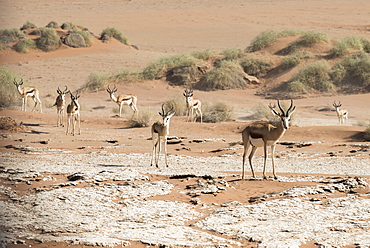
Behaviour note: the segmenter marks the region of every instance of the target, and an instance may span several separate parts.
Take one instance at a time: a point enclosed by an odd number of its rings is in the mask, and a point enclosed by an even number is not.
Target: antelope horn
[[[58,85],[57,93],[60,94],[62,93]]]
[[[287,113],[286,113],[288,117],[290,111],[292,110],[292,113],[295,109],[295,105],[293,108],[293,101],[291,98],[291,104],[288,110],[287,109]]]
[[[285,112],[281,106],[280,104],[280,100],[277,100],[278,106],[283,116],[285,116]]]

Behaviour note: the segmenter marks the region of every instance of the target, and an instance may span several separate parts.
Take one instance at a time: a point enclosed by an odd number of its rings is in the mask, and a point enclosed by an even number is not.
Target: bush
[[[14,28],[12,29],[8,29],[0,30],[0,43],[5,44],[17,41],[18,39],[23,37],[23,35],[20,31],[19,29]]]
[[[242,68],[237,62],[233,61],[223,60],[217,66],[217,67],[211,70],[197,83],[196,88],[208,91],[217,90],[235,89],[239,88],[243,88],[247,87],[247,83],[244,79],[245,73]]]
[[[126,45],[130,45],[127,38],[125,37],[121,31],[116,28],[112,27],[107,27],[109,28],[104,29],[101,35],[101,39],[107,39],[108,37],[112,37],[124,44]]]
[[[299,38],[295,41],[289,44],[288,47],[284,48],[280,53],[281,54],[290,54],[294,52],[303,47],[310,47],[317,43],[321,41],[328,41],[328,36],[327,38],[326,34],[320,32],[316,32],[310,31],[312,32],[306,32]]]
[[[349,50],[350,48],[361,51],[369,52],[370,50],[370,40],[366,38],[362,37],[358,37],[352,36],[341,40],[340,42],[336,44],[330,52],[331,57],[341,57],[345,55],[349,54]]]
[[[37,28],[37,26],[33,23],[29,21],[26,21],[25,25],[24,23],[23,25],[20,29],[20,30],[33,29]]]
[[[346,57],[340,62],[335,65],[332,69],[330,74],[333,80],[338,84],[347,84],[359,86],[364,87],[368,87],[370,84],[370,56],[364,53],[358,53]],[[341,72],[340,75],[335,75],[339,73],[337,72]]]
[[[9,107],[15,104],[20,102],[20,98],[15,86],[14,86],[13,82],[15,78],[19,78],[16,74],[7,68],[5,67],[0,67],[0,107]]]
[[[224,121],[229,121],[233,119],[233,107],[228,104],[224,102],[218,102],[212,105],[205,104],[203,111],[203,122],[214,123]]]
[[[105,74],[97,72],[94,72],[89,75],[89,76],[86,83],[82,86],[82,90],[97,91],[98,91],[102,90],[106,88],[109,82],[109,76]]]
[[[116,83],[122,82],[129,83],[138,82],[143,81],[143,74],[140,72],[135,70],[127,69],[122,69],[112,74],[109,78],[109,82]]]
[[[79,30],[75,30],[72,32],[80,35],[84,38],[85,42],[85,43],[87,46],[91,46],[92,42],[90,38],[91,37],[89,32]]]
[[[154,116],[152,112],[147,109],[139,109],[141,110],[136,113],[138,114],[133,114],[129,119],[131,124],[129,125],[132,127],[148,127],[152,121]]]
[[[299,53],[295,53],[284,58],[281,62],[280,66],[280,70],[288,70],[295,67],[301,63],[301,60],[311,58],[311,57],[310,53],[304,52],[297,52]]]
[[[176,98],[168,100],[165,103],[166,106],[173,106],[174,108],[174,110],[177,116],[185,116],[187,114],[187,110],[185,97],[182,98],[178,97],[180,98]]]
[[[250,46],[246,48],[246,52],[254,52],[262,49],[266,47],[276,40],[276,39],[286,37],[298,35],[302,35],[306,33],[306,31],[289,29],[285,29],[285,30],[279,32],[271,30],[269,30],[265,31],[260,34],[252,41]]]
[[[297,72],[290,81],[292,82],[297,81],[302,83],[308,87],[321,91],[328,91],[333,88],[333,84],[329,82],[330,78],[329,74],[330,70],[330,67],[326,61],[321,60],[307,65]]]
[[[198,51],[191,53],[192,56],[198,59],[203,60],[208,60],[215,56],[217,54],[214,50],[208,49],[202,51]]]
[[[240,64],[245,72],[250,75],[252,75],[258,77],[261,75],[265,74],[271,69],[272,65],[273,64],[265,59],[264,59],[253,57],[248,57],[250,56],[246,57],[240,61]]]
[[[32,39],[25,38],[20,40],[19,40],[15,46],[14,47],[15,50],[20,53],[26,53],[30,50],[32,49],[36,49],[36,44],[34,40]]]
[[[222,52],[221,54],[224,55],[224,59],[227,60],[236,60],[242,57],[244,53],[241,49],[231,48],[232,49],[227,49]]]
[[[36,47],[46,52],[48,52],[56,50],[61,44],[60,38],[57,34],[55,30],[50,28],[39,28],[40,36],[36,41]]]
[[[254,52],[262,49],[266,47],[276,40],[279,36],[277,32],[272,30],[267,30],[258,35],[255,39],[252,40],[251,45],[245,50],[248,52]]]
[[[198,62],[198,60],[189,54],[178,54],[180,55],[176,55],[165,57],[164,57],[152,63],[143,70],[143,74],[145,79],[152,80],[161,78],[165,76],[169,70],[175,67],[196,67]]]
[[[286,91],[288,92],[297,93],[307,93],[307,89],[305,85],[302,82],[298,81],[292,81],[287,83]]]

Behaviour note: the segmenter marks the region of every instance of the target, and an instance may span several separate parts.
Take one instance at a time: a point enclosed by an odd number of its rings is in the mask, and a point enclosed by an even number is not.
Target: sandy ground
[[[170,169],[164,168],[163,156],[160,161],[160,169],[150,167],[150,154],[152,147],[149,127],[130,128],[126,116],[131,114],[129,108],[123,118],[115,118],[117,107],[105,92],[83,93],[81,97],[81,135],[65,136],[65,128],[56,126],[56,111],[52,106],[55,100],[57,87],[67,85],[72,90],[78,89],[92,72],[110,73],[123,68],[142,69],[152,61],[166,55],[203,50],[210,48],[219,51],[229,48],[246,48],[255,36],[268,29],[281,30],[285,28],[292,28],[322,31],[332,38],[341,38],[353,35],[370,37],[368,20],[370,3],[364,0],[348,1],[327,0],[321,1],[184,1],[180,0],[148,1],[72,1],[3,1],[0,28],[19,27],[28,20],[42,27],[52,20],[62,23],[69,21],[88,27],[96,35],[107,27],[118,27],[139,50],[128,47],[116,42],[105,43],[95,42],[92,47],[77,49],[64,48],[51,53],[37,52],[23,54],[7,51],[0,53],[0,65],[6,65],[30,83],[39,88],[44,105],[43,113],[2,109],[0,116],[10,117],[25,128],[16,132],[2,131],[0,145],[3,162],[0,181],[2,186],[1,203],[12,202],[12,207],[23,213],[19,199],[32,206],[34,202],[31,198],[42,188],[49,192],[60,189],[62,183],[70,183],[66,176],[79,172],[91,173],[76,185],[68,185],[68,190],[79,188],[90,189],[92,185],[100,185],[102,190],[107,190],[105,183],[111,183],[113,188],[119,191],[120,183],[125,183],[128,178],[96,178],[102,168],[113,173],[134,173],[131,179],[139,186],[143,176],[154,185],[167,181],[162,193],[153,193],[143,199],[136,195],[122,196],[114,195],[112,201],[128,201],[119,205],[121,209],[135,207],[145,217],[144,208],[140,204],[145,200],[159,204],[153,207],[168,206],[167,216],[184,215],[175,223],[169,222],[168,227],[190,229],[188,234],[177,238],[183,242],[209,235],[209,246],[225,245],[249,247],[265,246],[288,247],[354,247],[358,244],[369,248],[370,241],[349,234],[355,233],[370,233],[370,228],[360,221],[369,221],[366,211],[362,212],[368,204],[370,188],[365,184],[348,190],[329,190],[311,195],[277,196],[272,192],[285,192],[291,189],[326,185],[329,181],[359,177],[369,183],[369,143],[363,140],[364,127],[369,121],[369,94],[330,96],[321,96],[295,100],[297,109],[292,128],[286,132],[276,150],[276,167],[279,180],[240,180],[242,147],[240,133],[251,119],[258,104],[273,101],[256,95],[256,89],[209,92],[195,91],[195,96],[205,102],[226,101],[234,107],[235,121],[219,123],[185,123],[185,117],[172,117],[170,134],[180,138],[182,142],[168,146]],[[247,211],[253,204],[262,209],[277,209],[288,212],[294,208],[292,199],[309,214],[319,216],[308,203],[318,201],[316,209],[336,209],[336,201],[349,202],[363,220],[351,220],[358,224],[355,228],[344,221],[317,231],[334,238],[336,234],[347,234],[342,242],[311,236],[291,226],[282,229],[280,237],[297,232],[296,243],[278,243],[289,239],[276,237],[275,243],[257,235],[237,232],[251,223],[242,222],[243,218],[251,217],[262,220],[252,225],[274,232],[266,227],[263,216]],[[42,233],[50,224],[49,219],[40,217],[44,230],[17,223],[12,226],[8,220],[3,220],[2,231],[11,237],[9,247],[69,247],[72,241],[80,247],[89,244],[117,246],[117,240],[104,241],[107,237],[130,242],[132,247],[142,247],[150,245],[185,245],[176,242],[176,235],[152,229],[160,237],[154,242],[149,230],[142,233],[135,229],[139,236],[97,227],[88,231],[103,236],[101,243],[95,242],[79,229],[80,241],[65,234],[72,228],[61,221],[60,228]],[[170,86],[160,81],[119,85],[119,93],[137,94],[140,108],[150,109],[159,121],[157,113],[163,100],[182,97],[183,88]],[[187,192],[207,175],[225,180],[205,184],[225,187],[225,191],[195,196]],[[340,127],[331,105],[334,100],[340,100],[349,111],[349,121]],[[261,179],[263,151],[259,148],[255,157],[257,176]],[[158,220],[158,226],[164,225],[168,219],[154,215],[149,217]],[[133,216],[126,216],[127,223],[133,225],[139,223]],[[270,213],[269,218],[277,223],[280,217]],[[7,211],[16,221],[23,216]],[[206,246],[206,241],[199,238],[200,243],[189,246]],[[235,216],[243,216],[231,222],[228,212]],[[48,198],[41,202],[46,206],[54,201]],[[124,217],[112,214],[110,221]],[[110,213],[111,207],[96,205],[100,207]],[[169,204],[177,204],[178,214]],[[265,199],[249,200],[269,194]],[[231,228],[220,229],[213,223]],[[252,174],[246,166],[247,179]],[[267,174],[271,176],[270,159]],[[92,215],[81,210],[81,216]],[[14,179],[11,169],[17,170]],[[304,220],[305,216],[299,216],[298,220]],[[69,212],[65,208],[60,214]],[[59,240],[54,237],[68,237]],[[73,209],[76,205],[67,205]]]

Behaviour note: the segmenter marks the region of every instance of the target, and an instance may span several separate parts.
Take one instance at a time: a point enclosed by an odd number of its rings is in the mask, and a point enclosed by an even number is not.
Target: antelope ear
[[[186,98],[186,94],[184,93],[183,94]]]

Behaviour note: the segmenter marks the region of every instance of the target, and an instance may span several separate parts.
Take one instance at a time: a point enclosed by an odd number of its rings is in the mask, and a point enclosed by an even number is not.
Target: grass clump
[[[231,48],[232,49],[227,49],[222,52],[221,55],[224,55],[224,59],[227,60],[236,60],[242,57],[244,53],[241,49]]]
[[[92,44],[91,37],[90,33],[83,30],[73,30],[73,34],[74,33],[81,35],[84,38],[85,42],[85,43],[87,46],[91,46]]]
[[[15,50],[20,53],[26,53],[30,50],[32,49],[36,49],[36,44],[34,40],[33,39],[25,38],[20,40],[19,40],[15,46],[14,47]]]
[[[107,74],[96,72],[94,72],[89,75],[89,76],[86,83],[82,86],[82,90],[94,91],[98,91],[102,90],[106,88],[109,82],[109,77]]]
[[[156,61],[155,61],[145,68],[143,71],[144,78],[150,80],[159,79],[166,76],[167,72],[171,69],[175,67],[196,67],[198,62],[198,60],[189,54],[184,53],[184,54],[175,55],[166,57],[164,57]]]
[[[288,70],[295,67],[300,64],[303,59],[308,59],[311,57],[310,53],[304,52],[298,52],[285,57],[281,62],[280,66],[280,70],[285,71],[283,70]]]
[[[245,72],[250,75],[252,75],[258,77],[261,75],[266,74],[272,67],[272,63],[263,58],[251,57],[248,56],[248,57],[243,58],[240,62],[240,64]]]
[[[255,39],[252,40],[251,45],[245,50],[248,52],[253,52],[258,51],[266,47],[276,40],[279,37],[278,32],[271,30],[267,30],[258,35]]]
[[[175,115],[180,116],[185,116],[187,113],[187,111],[185,97],[181,98],[180,97],[178,98],[174,98],[166,101],[165,104],[167,106],[173,106],[175,113]]]
[[[20,30],[16,28],[11,28],[13,29],[8,29],[0,30],[0,43],[5,44],[17,41],[18,39],[23,37],[23,35]]]
[[[142,72],[136,70],[123,68],[125,69],[123,69],[119,70],[111,75],[110,77],[109,75],[109,81],[113,83],[119,83],[121,82],[130,83],[143,81],[143,76]]]
[[[0,67],[0,107],[9,107],[15,104],[20,102],[20,98],[15,86],[14,86],[13,82],[15,78],[19,78],[15,73],[6,67]]]
[[[332,69],[330,75],[333,81],[337,84],[344,84],[363,87],[370,87],[370,56],[365,53],[358,53],[356,54],[350,55],[346,57],[340,62],[335,65]]]
[[[128,118],[130,122],[130,127],[134,128],[137,127],[148,127],[151,123],[154,117],[154,115],[151,110],[145,109],[140,109],[137,113],[132,115]]]
[[[223,121],[229,121],[233,120],[233,107],[227,103],[223,102],[217,102],[211,105],[210,105],[206,103],[204,107],[203,114],[203,122],[214,123],[220,122]]]
[[[294,75],[290,81],[291,82],[300,82],[306,86],[313,89],[324,92],[327,91],[331,90],[334,86],[330,81],[330,77],[329,75],[330,71],[330,67],[328,63],[326,61],[322,60],[307,65],[304,67]]]
[[[51,28],[39,28],[40,36],[36,41],[36,47],[46,52],[48,52],[56,50],[61,44],[60,38],[57,34],[55,30]]]
[[[207,50],[200,51],[196,51],[190,54],[197,59],[204,60],[208,60],[212,59],[216,54],[217,56],[217,52],[213,51],[215,50],[209,49],[205,49]]]
[[[245,73],[242,68],[238,63],[234,61],[222,60],[215,68],[211,70],[197,83],[196,87],[200,89],[208,91],[217,90],[235,89],[240,88],[244,88],[248,85],[244,79]]]
[[[281,31],[280,32],[272,30],[268,30],[263,32],[257,36],[253,41],[252,39],[251,45],[246,48],[246,52],[253,52],[258,51],[268,46],[273,42],[279,38],[287,37],[292,36],[298,35],[302,35],[306,33],[306,31],[290,29],[285,29]]]
[[[303,47],[310,47],[317,43],[321,41],[325,41],[326,43],[328,40],[328,36],[327,38],[326,34],[320,32],[316,32],[310,31],[312,32],[306,32],[299,38],[295,41],[289,44],[288,47],[284,48],[280,53],[285,54],[290,54],[297,51],[299,49]]]
[[[341,40],[340,42],[336,44],[330,52],[331,57],[342,57],[350,53],[348,49],[353,49],[361,51],[364,51],[368,53],[370,52],[370,40],[366,38],[362,37],[351,36]]]
[[[32,29],[36,29],[37,27],[33,22],[27,21],[26,20],[26,24],[25,22],[20,29],[21,30]]]
[[[119,30],[119,29],[112,27],[108,27],[102,31],[101,38],[101,39],[105,40],[110,38],[108,37],[112,37],[124,44],[126,45],[130,45],[127,38],[123,35],[122,31]]]

